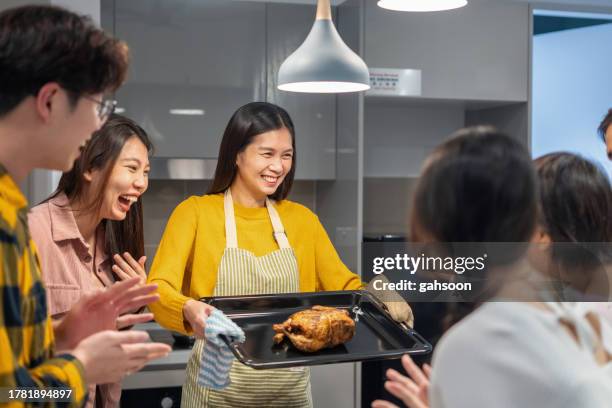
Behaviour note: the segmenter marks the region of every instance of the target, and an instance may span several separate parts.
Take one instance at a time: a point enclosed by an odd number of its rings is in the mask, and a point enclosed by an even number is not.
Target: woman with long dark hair
[[[294,177],[296,162],[295,133],[293,123],[285,110],[273,104],[257,102],[240,107],[229,121],[222,140],[214,179],[207,194],[200,197],[190,197],[176,208],[169,220],[150,272],[149,281],[159,285],[160,301],[150,305],[157,321],[163,326],[184,333],[194,333],[197,338],[187,369],[187,378],[183,388],[182,405],[188,407],[239,407],[256,406],[312,407],[308,368],[270,370],[255,370],[234,361],[231,371],[231,383],[227,388],[218,390],[198,385],[198,375],[204,344],[204,319],[212,308],[199,300],[202,297],[360,289],[364,286],[361,280],[342,263],[317,216],[305,207],[287,199]],[[406,303],[404,310],[407,320],[410,310]]]
[[[137,276],[146,282],[141,197],[148,187],[149,155],[153,148],[145,131],[133,121],[120,115],[112,115],[102,128],[94,134],[84,147],[72,170],[63,174],[56,191],[46,200],[32,209],[29,215],[29,224],[33,240],[38,248],[43,273],[42,277],[48,294],[48,308],[51,316],[57,318],[62,316],[86,293],[111,286],[115,281]],[[90,388],[88,406],[107,407],[119,406],[120,384],[105,384]]]
[[[436,149],[427,161],[415,192],[412,217],[413,239],[419,242],[431,242],[444,249],[457,242],[484,243],[502,242],[508,249],[500,259],[504,262],[488,259],[483,278],[497,281],[496,290],[481,300],[475,311],[455,325],[442,337],[435,350],[431,368],[419,369],[407,355],[403,357],[404,366],[412,378],[408,378],[393,370],[388,370],[386,388],[411,408],[516,407],[596,407],[608,405],[612,397],[612,377],[609,352],[604,349],[598,328],[599,320],[591,321],[570,304],[539,301],[541,287],[530,279],[535,276],[527,260],[528,242],[537,242],[538,191],[536,175],[527,150],[515,140],[487,126],[461,130]],[[376,408],[392,408],[397,406],[387,401],[376,401],[371,405]],[[531,301],[520,301],[511,297],[517,294]]]
[[[599,314],[608,324],[612,324],[612,232],[612,186],[604,170],[592,162],[575,154],[564,152],[558,152],[541,156],[534,161],[539,181],[539,199],[540,207],[537,232],[537,240],[543,248],[537,255],[532,257],[533,263],[559,283],[559,297],[565,301],[586,301],[579,304],[584,314],[593,313]],[[612,345],[612,332],[607,332],[607,341]]]
[[[561,152],[544,155],[534,161],[539,181],[539,198],[538,241],[546,245],[545,257],[540,268],[563,284],[564,299],[569,301],[590,300],[608,301],[612,292],[612,282],[606,272],[605,264],[612,263],[612,193],[612,189],[605,173],[593,163],[575,154]]]

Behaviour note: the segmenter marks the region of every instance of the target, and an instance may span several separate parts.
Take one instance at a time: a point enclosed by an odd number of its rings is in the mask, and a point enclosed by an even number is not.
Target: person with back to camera
[[[538,256],[531,257],[540,270],[563,283],[561,296],[562,300],[573,302],[582,301],[579,305],[587,315],[591,312],[599,314],[603,320],[600,331],[608,349],[612,349],[612,334],[609,329],[612,324],[612,312],[610,300],[612,293],[612,213],[612,187],[606,173],[595,164],[575,154],[561,152],[548,154],[537,158],[534,162],[538,174],[540,206],[537,234],[537,240],[543,247]]]
[[[285,110],[271,103],[253,102],[239,108],[230,119],[222,139],[215,176],[207,194],[200,197],[191,197],[179,204],[169,219],[149,275],[149,281],[159,284],[160,301],[151,304],[151,309],[162,326],[184,333],[194,333],[197,338],[187,369],[187,378],[183,387],[182,406],[189,407],[312,407],[310,391],[309,370],[305,367],[257,371],[234,360],[230,371],[231,383],[226,389],[215,389],[198,385],[201,356],[205,346],[205,317],[211,313],[211,306],[197,300],[201,297],[361,289],[364,283],[343,264],[316,215],[305,207],[287,199],[294,178],[296,149],[293,123]],[[393,318],[412,323],[411,310],[405,302],[394,302]]]
[[[121,85],[127,71],[127,46],[122,42],[109,38],[88,19],[58,7],[48,6],[25,6],[0,12],[0,145],[0,317],[0,387],[6,390],[24,387],[47,390],[51,387],[62,388],[67,399],[63,404],[48,398],[43,403],[48,406],[81,406],[86,399],[88,384],[114,382],[139,369],[150,360],[166,355],[171,349],[165,344],[147,343],[148,334],[136,331],[117,332],[117,328],[143,321],[143,316],[124,313],[156,300],[155,285],[139,285],[139,278],[129,279],[104,291],[99,291],[83,296],[57,324],[50,318],[35,245],[32,241],[27,223],[27,201],[18,186],[34,168],[41,168],[69,171],[79,153],[79,148],[105,121],[112,110],[112,102],[102,98],[104,93],[113,91]],[[41,403],[19,398],[10,402],[12,406],[40,406]]]
[[[595,325],[573,305],[555,302],[528,302],[510,301],[508,286],[502,284],[492,297],[483,300],[477,309],[446,332],[435,350],[431,368],[419,369],[406,354],[401,360],[411,379],[393,370],[388,370],[385,388],[411,408],[536,407],[605,407],[612,398],[612,373],[610,350],[606,350]],[[516,279],[515,271],[523,272],[529,266],[526,257],[527,243],[537,241],[536,226],[538,192],[535,173],[527,150],[515,140],[488,127],[462,129],[435,149],[426,162],[413,199],[412,224],[412,237],[415,241],[437,243],[441,246],[454,242],[513,242],[526,244],[511,247],[513,252],[508,254],[508,264],[493,263],[485,272],[488,279],[512,284],[515,291],[535,300],[539,292],[528,279]],[[379,400],[372,403],[373,408],[393,408],[395,404]]]

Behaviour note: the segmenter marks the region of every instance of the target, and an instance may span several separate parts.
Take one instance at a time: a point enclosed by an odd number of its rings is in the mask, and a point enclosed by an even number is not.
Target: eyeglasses
[[[100,120],[104,123],[114,111],[117,103],[117,101],[110,99],[104,99],[100,101],[92,97],[83,95],[83,97],[94,102],[98,104],[97,112]]]

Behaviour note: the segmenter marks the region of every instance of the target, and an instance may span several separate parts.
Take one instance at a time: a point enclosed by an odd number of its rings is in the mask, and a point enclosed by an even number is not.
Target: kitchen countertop
[[[152,361],[144,367],[140,371],[125,378],[122,383],[123,389],[153,388],[172,387],[179,387],[183,385],[185,378],[185,371],[188,359],[191,353],[191,346],[183,345],[176,345],[173,337],[171,331],[165,329],[154,322],[135,325],[133,329],[147,331],[153,341],[165,343],[171,345],[173,349],[169,355],[163,358]]]

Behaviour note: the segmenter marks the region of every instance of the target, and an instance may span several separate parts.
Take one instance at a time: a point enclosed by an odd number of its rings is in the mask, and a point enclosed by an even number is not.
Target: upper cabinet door
[[[282,107],[288,111],[294,123],[296,134],[296,146],[297,158],[296,179],[335,179],[336,142],[336,95],[296,93],[277,90],[278,83],[277,78],[279,68],[285,59],[299,47],[307,36],[314,22],[316,9],[316,5],[306,5],[267,3],[267,51],[268,57],[267,100]]]
[[[376,6],[376,1],[366,1],[365,34],[365,60],[369,67],[398,68],[422,69],[422,96],[428,98],[491,100],[498,101],[528,101],[529,43],[529,4],[518,2],[496,2],[488,0],[470,0],[466,7],[449,11],[425,13],[411,13],[385,10]]]
[[[265,5],[261,3],[220,0],[197,1],[193,0],[132,0],[115,2],[114,28],[116,36],[127,42],[132,53],[128,81],[117,93],[118,106],[125,109],[125,114],[142,124],[154,142],[157,157],[213,158],[217,156],[224,129],[234,111],[242,105],[252,101],[265,100],[265,54]]]

